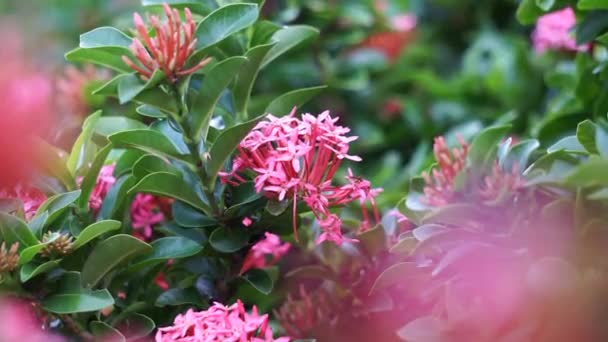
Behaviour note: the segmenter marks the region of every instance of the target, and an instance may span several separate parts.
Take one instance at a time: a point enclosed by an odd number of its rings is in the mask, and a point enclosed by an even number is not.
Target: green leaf
[[[364,249],[369,255],[374,256],[380,253],[386,249],[386,237],[384,229],[381,225],[377,225],[371,229],[357,235],[357,240],[360,240],[361,245]]]
[[[114,324],[116,328],[128,337],[128,341],[141,341],[141,339],[151,334],[156,326],[154,321],[147,316],[137,313],[130,313]]]
[[[223,92],[230,82],[237,74],[246,60],[244,57],[236,56],[227,59],[213,66],[206,74],[202,85],[194,104],[192,108],[190,119],[191,132],[196,142],[202,137],[206,138],[209,123],[213,114],[215,107]]]
[[[181,172],[174,167],[165,160],[153,155],[145,155],[138,159],[133,166],[133,174],[136,179],[140,179],[151,173],[162,172],[171,173],[179,176]]]
[[[294,107],[300,107],[326,88],[326,86],[316,86],[318,87],[313,87],[294,90],[281,95],[272,101],[265,109],[264,113],[269,113],[279,117],[290,113]]]
[[[589,120],[586,120],[580,123],[579,123],[577,127],[576,136],[581,145],[583,145],[586,150],[590,153],[595,154],[599,154],[596,146],[595,135],[597,127],[594,123]]]
[[[506,133],[510,130],[511,126],[507,125],[502,126],[498,126],[487,128],[478,134],[473,140],[470,146],[469,152],[467,156],[467,165],[476,168],[487,169],[491,167],[496,157],[497,146],[504,137]]]
[[[568,185],[579,187],[594,186],[594,185],[607,186],[608,184],[608,177],[606,177],[606,170],[608,170],[608,160],[594,159],[578,166],[569,174],[565,178],[564,182]]]
[[[202,251],[203,247],[193,240],[187,238],[175,236],[176,237],[166,237],[158,239],[152,242],[151,245],[153,249],[152,253],[145,256],[134,261],[134,264],[130,267],[137,269],[148,266],[153,264],[171,259],[178,259],[188,257],[196,254]]]
[[[200,296],[196,290],[192,288],[183,289],[179,288],[173,288],[161,294],[156,300],[155,305],[159,307],[170,306],[175,306],[187,304],[200,305],[201,301]]]
[[[96,238],[108,232],[119,229],[121,226],[121,222],[114,220],[103,220],[94,223],[86,227],[78,236],[73,245],[73,249],[75,250],[81,247]]]
[[[242,280],[243,279],[251,285],[257,290],[262,293],[266,295],[270,294],[272,290],[273,286],[273,282],[271,278],[268,273],[264,270],[260,269],[252,269],[241,275]]]
[[[107,137],[114,134],[119,132],[128,130],[145,129],[148,127],[141,122],[127,117],[121,116],[105,116],[98,119],[94,129],[95,134]]]
[[[75,191],[58,194],[47,199],[37,210],[36,217],[41,215],[47,212],[48,216],[46,223],[47,225],[52,223],[60,216],[64,213],[68,206],[75,202],[80,196],[81,192],[79,189]]]
[[[165,172],[159,172],[150,174],[142,179],[134,187],[129,190],[129,193],[140,192],[144,192],[158,195],[171,197],[184,202],[200,210],[205,211],[209,210],[208,206],[201,200],[190,184],[180,177],[174,174]]]
[[[268,44],[256,46],[248,50],[245,55],[247,61],[244,66],[240,71],[236,80],[233,91],[234,103],[236,112],[240,114],[243,119],[247,118],[246,112],[252,90],[263,60],[270,50],[275,45],[273,44]]]
[[[117,147],[128,147],[138,149],[151,154],[170,157],[183,160],[189,160],[188,156],[182,155],[174,144],[162,133],[151,129],[138,129],[136,130],[130,130],[119,132],[109,136],[109,140]]]
[[[154,118],[165,118],[166,116],[161,110],[149,105],[143,105],[139,106],[136,108],[136,112],[141,115],[144,116]]]
[[[4,213],[0,213],[0,231],[7,246],[8,249],[13,243],[18,242],[20,243],[20,249],[39,244],[38,240],[34,234],[29,228],[25,222],[14,216]]]
[[[23,284],[38,275],[45,273],[59,266],[60,260],[52,260],[41,264],[33,264],[29,263],[22,266],[20,270],[20,279]]]
[[[257,21],[258,15],[258,6],[254,4],[231,4],[222,7],[211,13],[200,22],[196,29],[197,47],[202,48],[211,46],[223,40],[229,36],[239,31],[248,27]]]
[[[569,136],[560,140],[548,148],[547,149],[547,153],[553,153],[559,151],[564,151],[570,153],[588,153],[585,149],[580,143],[576,136]]]
[[[536,0],[522,0],[520,3],[518,8],[516,12],[516,17],[518,21],[522,24],[527,25],[535,23],[538,17],[545,13],[536,5]]]
[[[31,261],[48,243],[40,243],[26,248],[21,251],[19,255],[19,265],[24,265]]]
[[[202,14],[206,14],[217,7],[217,4],[212,0],[142,0],[142,6],[149,7],[153,7],[162,6],[163,3],[167,3],[173,8],[188,8],[194,13]]]
[[[604,0],[579,0],[577,4],[577,7],[582,10],[589,10],[604,9],[608,9],[608,1]]]
[[[555,4],[555,1],[557,0],[536,0],[536,5],[545,12],[550,10]]]
[[[35,216],[27,223],[29,228],[35,236],[39,239],[42,237],[42,233],[47,221],[49,216],[47,211],[46,213],[46,211]]]
[[[76,189],[76,183],[74,178],[66,166],[67,162],[67,158],[65,156],[65,152],[51,145],[42,139],[36,139],[35,142],[38,148],[39,153],[35,155],[36,164],[42,172],[57,179],[63,184],[66,189],[71,190]]]
[[[217,226],[217,222],[214,218],[209,217],[202,212],[191,206],[180,201],[174,201],[172,208],[172,214],[174,219],[180,226],[190,228],[209,227],[213,226]]]
[[[518,143],[511,148],[508,153],[504,160],[499,160],[499,164],[503,169],[508,171],[512,170],[514,166],[517,166],[518,173],[522,173],[525,169],[527,165],[531,155],[540,145],[538,141],[534,139],[527,139],[529,140],[524,140]]]
[[[603,33],[608,29],[608,11],[602,10],[597,10],[589,13],[583,18],[582,22],[577,24],[576,31],[576,43],[580,45],[592,41]]]
[[[89,169],[83,179],[81,183],[81,194],[78,200],[78,205],[80,208],[85,210],[88,209],[88,205],[90,196],[94,188],[100,171],[103,166],[106,159],[108,155],[112,149],[112,145],[108,144],[97,153]]]
[[[151,89],[156,86],[167,77],[160,69],[156,69],[150,79],[144,83],[139,76],[135,73],[129,75],[121,78],[118,84],[117,91],[120,104],[124,104],[134,99],[145,90]]]
[[[146,243],[130,235],[120,234],[111,237],[97,244],[85,262],[82,271],[82,281],[84,286],[89,287],[95,286],[107,273],[120,264],[125,262],[140,254],[151,252],[152,247]]]
[[[224,164],[235,150],[242,140],[258,122],[262,119],[264,115],[261,115],[251,120],[238,125],[234,126],[222,131],[211,148],[209,152],[210,157],[206,165],[208,179],[206,181],[208,187],[213,190],[218,173],[223,168]]]
[[[77,173],[82,167],[87,165],[91,160],[94,157],[91,152],[95,145],[92,143],[91,138],[93,134],[95,124],[101,115],[101,111],[97,111],[86,119],[83,125],[82,131],[81,133],[73,145],[72,149],[67,162],[68,169],[72,175],[77,175]]]
[[[129,51],[129,47],[132,41],[132,39],[116,28],[105,26],[107,27],[100,27],[80,35],[80,42],[79,46],[86,49],[93,48],[104,48],[113,47],[126,52]]]
[[[136,181],[131,175],[122,175],[116,180],[115,184],[111,187],[103,201],[100,211],[98,215],[98,219],[109,219],[118,217],[121,214],[120,209],[125,203],[128,191],[130,189],[135,185]]]
[[[120,72],[132,72],[131,68],[127,66],[121,58],[123,54],[118,54],[114,52],[109,52],[113,49],[101,48],[76,48],[66,53],[65,56],[66,60],[70,62],[88,62],[100,65],[114,70]]]
[[[100,321],[92,321],[89,325],[91,333],[98,339],[103,341],[120,342],[126,342],[126,339],[120,332],[104,322]]]
[[[209,238],[209,242],[214,249],[220,252],[225,253],[232,253],[237,251],[248,245],[249,237],[246,231],[242,228],[238,229],[229,229],[221,227],[214,230]]]
[[[88,292],[90,293],[78,293],[56,294],[49,297],[42,301],[41,305],[46,311],[58,314],[70,314],[84,312],[98,311],[114,304],[114,300],[110,293],[105,289]]]
[[[316,38],[319,34],[319,30],[311,26],[299,25],[295,25],[282,28],[274,33],[272,37],[272,42],[276,42],[275,46],[270,51],[265,57],[262,63],[262,69],[271,62],[288,51],[297,46],[298,46],[306,41]]]

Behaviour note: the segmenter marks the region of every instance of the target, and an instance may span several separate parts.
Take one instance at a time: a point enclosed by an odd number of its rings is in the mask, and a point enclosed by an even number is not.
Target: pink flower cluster
[[[115,164],[108,165],[104,165],[101,169],[90,197],[89,200],[89,207],[94,213],[96,215],[101,207],[104,200],[108,192],[112,186],[116,181],[116,179],[113,175]]]
[[[253,307],[251,314],[247,313],[241,300],[228,307],[217,302],[206,311],[195,312],[191,309],[184,314],[177,315],[172,326],[157,329],[156,342],[253,342],[290,342],[289,337],[281,337],[274,340],[272,330],[269,326],[268,315],[259,315],[256,306]]]
[[[39,190],[35,188],[21,185],[18,185],[13,188],[9,190],[0,190],[0,198],[9,199],[18,199],[22,202],[23,210],[26,220],[30,220],[36,213],[41,204],[48,198],[44,193]]]
[[[23,300],[8,297],[4,297],[0,303],[0,313],[2,320],[0,323],[0,341],[42,342],[63,342],[66,340],[59,336],[53,335],[42,329],[43,325],[36,315],[33,305]]]
[[[184,8],[186,22],[182,23],[179,13],[176,9],[171,9],[167,3],[162,3],[167,18],[167,22],[161,23],[157,16],[151,16],[147,19],[155,30],[155,36],[151,37],[140,15],[134,12],[134,21],[138,37],[134,38],[130,48],[139,64],[135,63],[128,56],[123,56],[123,62],[140,74],[144,80],[149,80],[155,70],[160,69],[171,82],[175,82],[181,76],[191,74],[210,62],[211,58],[207,58],[190,68],[185,69],[186,62],[195,49],[197,41],[195,37],[196,26],[189,8]]]
[[[445,139],[441,136],[435,138],[434,143],[433,150],[438,167],[433,169],[431,174],[423,173],[426,184],[424,191],[427,203],[434,206],[442,206],[448,204],[453,199],[454,193],[454,181],[458,173],[464,169],[469,147],[464,141],[460,142],[460,148],[456,147],[451,150],[447,147]]]
[[[313,212],[323,231],[316,242],[331,241],[339,245],[346,240],[341,233],[342,220],[336,215],[330,212],[331,207],[342,205],[359,200],[363,214],[362,231],[370,227],[366,202],[369,201],[372,205],[376,222],[380,219],[374,199],[383,189],[372,189],[369,181],[354,176],[350,170],[346,178],[347,184],[340,186],[331,185],[332,179],[344,159],[360,161],[360,157],[348,155],[349,143],[358,138],[345,135],[351,130],[335,124],[339,118],[332,118],[327,111],[320,114],[316,117],[310,114],[304,114],[301,119],[295,117],[295,108],[290,115],[279,118],[269,115],[262,121],[243,139],[238,148],[239,153],[234,160],[231,172],[220,174],[222,181],[235,184],[246,181],[238,174],[250,169],[257,174],[254,181],[256,192],[263,192],[266,197],[281,201],[292,198],[294,210],[294,232],[296,228],[296,217],[295,208],[298,200],[303,200]]]
[[[136,195],[131,205],[130,210],[131,218],[135,236],[145,241],[149,241],[152,237],[153,231],[153,226],[165,220],[166,207],[170,204],[170,199],[147,194],[141,193]]]
[[[536,24],[535,30],[532,34],[532,38],[535,51],[540,54],[548,50],[585,51],[590,47],[588,44],[577,46],[575,39],[570,31],[576,24],[576,19],[574,11],[569,7],[545,15],[539,18]]]
[[[264,268],[276,264],[288,251],[291,247],[289,243],[281,243],[279,236],[268,232],[265,233],[265,238],[256,243],[250,250],[245,258],[243,265],[240,271],[241,274],[245,273],[247,270],[255,268]],[[269,256],[271,260],[267,260]]]

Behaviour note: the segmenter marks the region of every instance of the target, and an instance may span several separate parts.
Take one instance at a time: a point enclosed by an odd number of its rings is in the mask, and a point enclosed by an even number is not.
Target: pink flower
[[[155,284],[161,289],[165,291],[169,289],[170,287],[170,286],[166,279],[164,275],[164,273],[160,273],[156,276],[155,280]]]
[[[375,220],[379,220],[374,198],[382,189],[371,189],[369,181],[353,176],[351,170],[346,178],[348,184],[341,186],[335,186],[331,184],[334,175],[344,159],[360,161],[359,157],[348,154],[349,144],[358,137],[346,136],[350,129],[335,124],[339,118],[332,118],[327,111],[315,116],[305,113],[301,119],[295,118],[295,109],[289,116],[278,118],[268,114],[266,121],[262,121],[246,136],[238,147],[239,153],[233,163],[232,171],[220,173],[222,181],[235,185],[245,180],[238,174],[249,169],[257,174],[254,180],[255,189],[269,198],[281,201],[291,199],[295,208],[297,200],[302,200],[309,206],[327,234],[322,235],[317,242],[328,240],[338,243],[341,239],[341,220],[329,211],[331,207],[344,205],[358,199],[364,214],[364,226],[370,225],[365,201],[373,204]],[[297,239],[296,224],[296,214],[294,209],[294,230]]]
[[[390,29],[383,32],[377,32],[370,35],[361,43],[360,47],[376,50],[383,54],[390,62],[394,62],[398,58],[402,50],[414,39],[414,33],[417,23],[417,19],[415,15],[406,13],[398,15],[392,17],[390,21]]]
[[[139,64],[135,63],[128,56],[123,56],[123,61],[141,75],[142,79],[147,80],[151,77],[155,70],[160,69],[171,82],[176,82],[179,77],[193,73],[210,62],[211,58],[206,58],[190,68],[186,69],[186,62],[195,49],[197,41],[195,37],[196,26],[189,8],[184,9],[186,21],[182,23],[179,13],[176,9],[171,9],[167,3],[162,3],[167,20],[162,24],[157,16],[150,16],[148,20],[155,31],[155,36],[151,37],[140,15],[134,12],[134,21],[137,33],[130,47],[132,52]]]
[[[250,250],[245,259],[242,267],[240,271],[241,275],[250,269],[257,268],[263,268],[274,265],[287,253],[290,247],[290,243],[283,243],[282,245],[280,238],[274,234],[266,232],[265,234],[265,238],[256,243]]]
[[[433,149],[435,157],[438,167],[432,170],[431,174],[425,173],[423,174],[426,184],[424,191],[427,203],[434,206],[442,206],[452,202],[454,195],[454,181],[457,175],[464,169],[469,147],[464,141],[460,142],[461,148],[454,148],[450,151],[445,142],[444,138],[440,136],[435,138]]]
[[[533,45],[536,53],[540,54],[548,50],[584,51],[588,50],[589,46],[588,44],[577,46],[575,39],[570,31],[576,24],[576,19],[574,11],[569,7],[541,16],[537,21],[535,30],[532,34]]]
[[[250,314],[246,312],[243,303],[239,300],[234,304],[228,307],[216,302],[208,310],[196,312],[190,309],[184,314],[177,315],[172,326],[157,329],[156,342],[254,342],[290,342],[288,337],[273,338],[273,333],[268,323],[268,315],[259,315],[255,305]]]
[[[243,217],[242,224],[246,227],[248,227],[252,225],[253,221],[249,217],[245,217],[244,219]]]
[[[47,199],[46,195],[37,189],[31,187],[20,185],[18,185],[13,188],[9,190],[0,190],[0,198],[11,199],[17,199],[21,201],[23,206],[23,210],[26,220],[30,220],[36,213],[41,204]]]
[[[66,67],[64,75],[57,80],[56,85],[58,91],[57,100],[62,111],[65,114],[75,115],[79,117],[83,117],[87,115],[89,111],[89,106],[86,96],[87,86],[93,82],[98,81],[103,81],[109,79],[110,75],[106,70],[97,70],[92,64],[88,64],[81,70],[71,65]]]
[[[492,169],[492,173],[484,178],[484,181],[479,191],[480,197],[485,200],[492,201],[499,199],[501,195],[508,193],[514,193],[525,185],[525,181],[519,173],[518,170],[518,166],[515,162],[510,170],[504,172],[496,161]]]
[[[53,335],[42,329],[43,324],[36,316],[33,305],[21,300],[10,298],[3,298],[0,304],[0,313],[2,320],[0,323],[0,341],[42,342],[42,341],[55,342],[66,341],[63,338]]]
[[[89,208],[94,212],[95,216],[101,207],[104,200],[108,192],[112,186],[116,182],[116,178],[113,175],[115,164],[108,165],[104,165],[101,169],[90,197],[89,200]]]
[[[333,300],[323,288],[319,288],[311,293],[307,292],[304,286],[300,285],[298,294],[294,296],[293,293],[288,293],[287,299],[274,314],[288,334],[294,338],[304,338],[314,336],[314,329],[318,326],[331,321],[336,315]]]
[[[165,215],[162,210],[163,205],[158,197],[148,194],[141,193],[136,195],[131,205],[130,211],[133,229],[135,230],[134,235],[143,240],[148,241],[151,239],[153,231],[153,226],[165,220]]]

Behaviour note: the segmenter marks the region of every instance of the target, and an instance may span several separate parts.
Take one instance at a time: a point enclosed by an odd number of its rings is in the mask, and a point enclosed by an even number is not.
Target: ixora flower
[[[171,82],[176,82],[179,77],[193,73],[210,62],[211,58],[204,59],[190,68],[186,68],[186,62],[194,51],[197,41],[195,37],[196,24],[189,9],[184,9],[186,21],[182,22],[179,13],[176,9],[171,9],[167,3],[162,3],[167,19],[163,24],[157,16],[149,16],[148,21],[155,30],[155,36],[151,37],[140,15],[134,12],[134,21],[137,34],[132,43],[130,48],[138,63],[126,56],[122,57],[123,61],[134,70],[145,80],[149,80],[155,70],[160,69]]]
[[[540,54],[548,50],[585,51],[589,50],[588,49],[590,45],[586,44],[578,46],[574,37],[571,31],[576,24],[576,17],[572,8],[568,7],[542,16],[538,19],[534,32],[532,34],[532,38],[535,51]]]
[[[136,195],[131,205],[130,210],[132,224],[134,231],[134,235],[142,240],[148,241],[152,238],[153,226],[165,220],[166,215],[171,199],[156,196],[148,194],[141,193]]]
[[[111,164],[109,165],[104,165],[101,169],[90,197],[89,200],[89,207],[95,214],[99,211],[106,196],[108,192],[112,186],[117,181],[113,174],[115,168],[115,164]]]
[[[411,14],[401,14],[391,18],[390,23],[390,30],[384,32],[380,32],[370,35],[361,45],[361,47],[372,49],[381,52],[389,61],[394,62],[399,56],[403,48],[407,46],[410,41],[412,41],[417,23],[417,17]]]
[[[246,180],[238,174],[251,169],[256,175],[254,182],[256,191],[264,194],[268,198],[280,201],[292,198],[294,210],[293,226],[296,233],[296,205],[298,200],[303,200],[312,211],[318,220],[323,231],[316,242],[331,241],[339,245],[345,241],[341,232],[342,221],[338,216],[329,212],[331,207],[339,206],[359,200],[364,219],[360,230],[366,230],[371,226],[366,202],[370,202],[373,208],[374,218],[378,223],[379,217],[375,202],[375,198],[383,189],[372,189],[369,181],[356,177],[349,170],[345,185],[337,186],[331,184],[334,175],[344,159],[360,161],[360,157],[348,155],[349,143],[358,138],[345,135],[351,130],[335,124],[339,118],[332,118],[327,110],[316,117],[310,114],[304,114],[301,119],[294,116],[295,108],[290,115],[278,118],[270,114],[254,128],[243,140],[238,147],[239,152],[233,162],[232,171],[220,173],[221,181],[236,185]]]
[[[243,304],[240,300],[228,307],[216,302],[206,311],[195,312],[191,309],[184,314],[177,315],[172,326],[159,328],[155,338],[157,342],[236,342],[290,342],[289,337],[281,337],[274,340],[272,330],[269,326],[268,315],[260,315],[254,305],[250,314],[246,312]]]
[[[423,174],[426,184],[424,188],[424,193],[427,204],[435,206],[442,206],[452,202],[454,195],[454,181],[458,173],[464,169],[469,147],[464,141],[460,141],[460,147],[456,147],[451,150],[448,148],[444,138],[441,136],[435,138],[433,148],[434,155],[437,163],[437,168],[433,169],[431,174],[425,172]]]
[[[106,80],[110,78],[110,73],[105,70],[98,70],[92,64],[87,64],[81,70],[71,65],[67,66],[62,76],[57,79],[56,86],[58,93],[57,101],[60,108],[63,112],[80,117],[87,115],[89,111],[89,105],[87,102],[87,86],[93,82]]]
[[[48,198],[44,193],[37,189],[32,187],[22,185],[18,185],[8,190],[0,190],[0,198],[9,199],[17,199],[21,201],[23,206],[23,210],[26,220],[30,220],[36,213],[41,204]]]
[[[265,238],[256,243],[250,250],[245,258],[243,265],[240,271],[241,275],[248,270],[254,268],[262,268],[274,265],[287,253],[290,247],[290,243],[282,243],[278,235],[266,232],[265,234]]]

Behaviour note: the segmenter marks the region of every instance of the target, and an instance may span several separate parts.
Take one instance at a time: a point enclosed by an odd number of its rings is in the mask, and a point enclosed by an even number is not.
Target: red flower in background
[[[21,201],[25,218],[29,221],[36,213],[41,204],[48,198],[44,193],[39,190],[35,188],[21,185],[18,185],[8,190],[0,190],[0,198],[9,199],[17,199]]]
[[[417,18],[411,14],[403,14],[391,18],[390,30],[382,32],[375,33],[367,37],[365,41],[361,43],[361,47],[377,50],[383,54],[390,62],[394,62],[398,57],[403,49],[414,38],[414,32],[417,22]]]
[[[265,238],[257,242],[250,250],[245,259],[239,274],[244,273],[250,269],[255,268],[264,268],[275,264],[287,253],[291,246],[289,243],[282,243],[278,235],[266,232],[265,234]]]
[[[151,37],[140,15],[134,12],[134,21],[137,34],[132,43],[130,48],[138,63],[134,62],[127,56],[122,57],[124,62],[130,67],[141,75],[142,79],[149,80],[155,70],[160,69],[171,82],[175,82],[181,76],[191,74],[210,62],[211,58],[204,59],[190,68],[186,68],[186,62],[195,49],[197,41],[195,37],[196,24],[188,7],[184,9],[186,21],[182,22],[179,13],[176,9],[171,9],[167,3],[162,3],[167,20],[163,24],[157,16],[150,16],[148,20],[155,31],[155,36]]]

